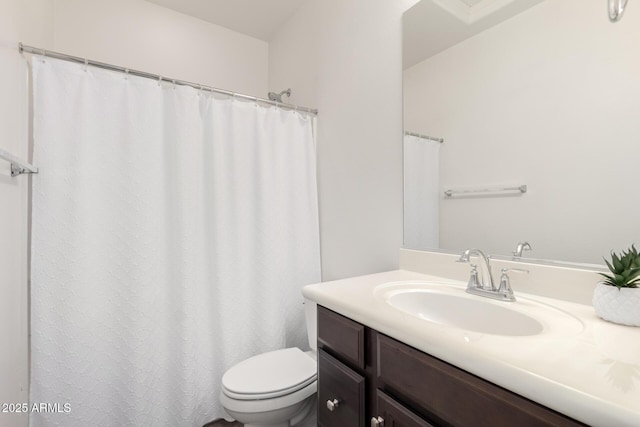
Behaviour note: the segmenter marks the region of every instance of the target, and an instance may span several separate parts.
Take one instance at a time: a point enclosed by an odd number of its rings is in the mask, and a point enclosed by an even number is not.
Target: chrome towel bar
[[[0,148],[0,159],[8,161],[11,165],[11,176],[13,177],[17,176],[21,174],[34,174],[38,173],[38,168],[34,167],[34,166],[19,159],[15,156],[8,152]]]
[[[451,189],[444,191],[445,196],[449,197],[465,195],[470,196],[470,195],[493,194],[498,194],[506,192],[514,192],[527,193],[527,185],[521,185],[516,187],[495,187],[487,188],[465,189]]]

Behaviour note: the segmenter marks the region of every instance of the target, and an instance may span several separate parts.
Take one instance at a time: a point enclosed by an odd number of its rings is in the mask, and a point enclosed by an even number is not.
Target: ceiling
[[[435,55],[448,48],[528,9],[545,0],[422,0],[406,12],[403,17],[403,67],[406,69]]]
[[[279,27],[285,23],[307,0],[148,0],[148,1],[168,8],[227,28],[268,42]]]

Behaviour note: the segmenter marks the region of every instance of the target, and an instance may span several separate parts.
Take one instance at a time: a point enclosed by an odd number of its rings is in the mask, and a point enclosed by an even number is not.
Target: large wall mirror
[[[457,251],[473,246],[495,255],[510,256],[519,242],[528,241],[533,249],[522,257],[600,265],[611,250],[618,251],[640,241],[640,8],[628,8],[623,19],[615,23],[608,21],[606,0],[423,0],[404,13],[404,131],[443,140],[443,144],[423,137],[405,136],[405,248]],[[453,189],[451,198],[444,193]]]

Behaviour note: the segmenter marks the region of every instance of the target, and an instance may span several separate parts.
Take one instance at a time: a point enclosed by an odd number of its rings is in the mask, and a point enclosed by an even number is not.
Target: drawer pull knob
[[[339,403],[338,399],[327,400],[326,404],[329,411],[333,411],[337,408],[339,407]]]
[[[382,417],[378,416],[379,417],[374,417],[371,419],[371,423],[370,426],[373,427],[384,427],[384,420]]]

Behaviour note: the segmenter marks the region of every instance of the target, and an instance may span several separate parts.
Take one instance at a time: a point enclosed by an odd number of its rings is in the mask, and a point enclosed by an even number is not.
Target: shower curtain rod
[[[189,86],[197,89],[225,95],[235,98],[262,103],[275,106],[281,108],[304,112],[315,115],[318,115],[318,110],[286,103],[282,103],[270,100],[216,88],[199,84],[176,79],[168,78],[163,76],[96,61],[30,46],[19,43],[18,47],[19,53],[24,53],[35,54],[83,64],[137,76],[175,84],[185,86]]]
[[[444,139],[442,138],[438,138],[420,134],[416,133],[408,132],[409,131],[405,132],[405,135],[412,136],[424,139],[431,140],[436,142],[443,143],[444,141]]]

